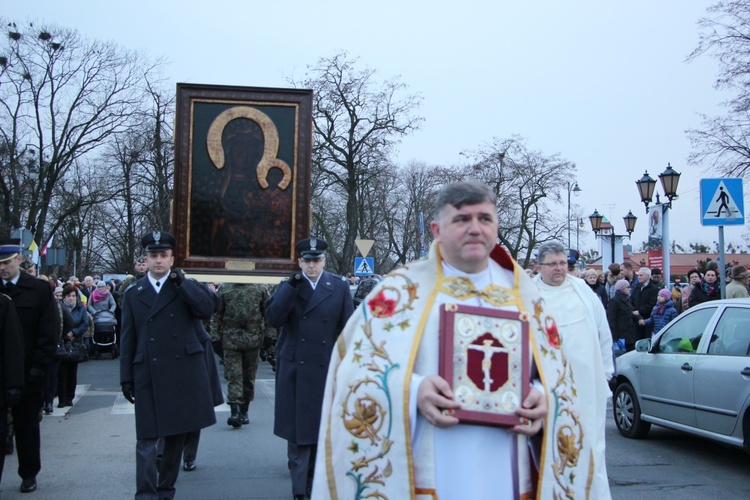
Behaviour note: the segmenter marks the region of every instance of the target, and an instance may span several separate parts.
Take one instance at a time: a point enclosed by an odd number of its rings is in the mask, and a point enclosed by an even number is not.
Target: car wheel
[[[642,420],[640,416],[641,412],[639,404],[633,388],[629,383],[625,382],[618,385],[615,392],[613,405],[615,422],[618,430],[624,437],[631,438],[644,438],[650,429],[651,424]]]

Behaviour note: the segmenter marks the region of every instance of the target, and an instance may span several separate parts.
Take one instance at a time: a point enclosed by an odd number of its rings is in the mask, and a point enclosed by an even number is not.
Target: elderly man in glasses
[[[545,305],[554,316],[559,332],[563,360],[571,369],[576,381],[576,390],[587,410],[580,413],[581,424],[591,432],[592,451],[595,458],[595,489],[597,498],[610,497],[605,462],[605,431],[607,400],[610,395],[608,384],[613,375],[612,338],[606,314],[599,298],[584,281],[567,275],[567,257],[564,246],[555,240],[540,245],[537,255],[539,273],[534,279]]]
[[[288,459],[294,499],[310,496],[316,455],[321,411],[328,365],[337,338],[354,310],[348,281],[343,277],[325,271],[327,243],[323,239],[309,238],[301,241],[294,247],[300,256],[298,263],[302,271],[295,271],[288,280],[281,283],[277,291],[268,301],[265,308],[265,318],[272,327],[283,328],[277,344],[277,365],[274,434],[288,441]]]

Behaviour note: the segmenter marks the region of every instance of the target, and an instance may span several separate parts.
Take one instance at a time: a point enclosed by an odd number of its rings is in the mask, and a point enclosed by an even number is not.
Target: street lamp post
[[[573,183],[567,181],[567,221],[568,243],[568,251],[571,247],[571,229],[570,225],[571,215],[571,192],[575,193],[577,197],[582,190],[575,180]]]
[[[598,213],[596,209],[593,214],[589,216],[591,225],[596,237],[605,241],[609,240],[611,247],[611,259],[610,264],[616,262],[616,257],[615,253],[616,249],[616,242],[618,238],[623,239],[626,237],[630,238],[631,235],[634,230],[637,218],[630,210],[623,218],[628,235],[616,235],[613,227],[603,230],[602,225],[603,216]],[[604,256],[602,251],[602,271],[605,267]]]
[[[656,206],[660,207],[662,218],[662,243],[663,273],[666,278],[668,284],[671,280],[670,259],[671,255],[669,225],[669,211],[673,199],[678,199],[677,188],[681,174],[677,172],[672,168],[669,162],[667,169],[658,176],[661,182],[664,194],[668,199],[668,203],[661,203],[658,194],[656,196]],[[650,177],[646,171],[641,179],[636,182],[640,197],[646,208],[646,213],[648,213],[656,185],[656,181]]]

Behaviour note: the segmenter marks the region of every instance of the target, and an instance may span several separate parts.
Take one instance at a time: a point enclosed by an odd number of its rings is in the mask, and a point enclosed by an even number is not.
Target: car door
[[[717,307],[705,307],[688,311],[672,324],[657,338],[651,351],[643,357],[639,370],[639,380],[641,391],[642,412],[647,415],[673,422],[692,426],[696,426],[696,416],[694,408],[694,376],[693,371],[697,356],[696,351]]]
[[[704,348],[705,353],[697,357],[693,372],[695,401],[697,424],[699,428],[724,435],[731,435],[741,423],[741,411],[750,394],[750,358],[747,353],[750,346],[750,308],[729,305],[724,310]]]

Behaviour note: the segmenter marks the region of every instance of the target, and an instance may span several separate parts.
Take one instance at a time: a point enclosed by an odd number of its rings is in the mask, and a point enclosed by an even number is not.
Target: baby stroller
[[[91,356],[99,360],[102,352],[111,351],[112,359],[116,359],[119,355],[119,347],[117,343],[116,327],[117,323],[114,313],[108,310],[103,310],[96,313],[94,317],[94,335],[92,341],[92,352]]]

